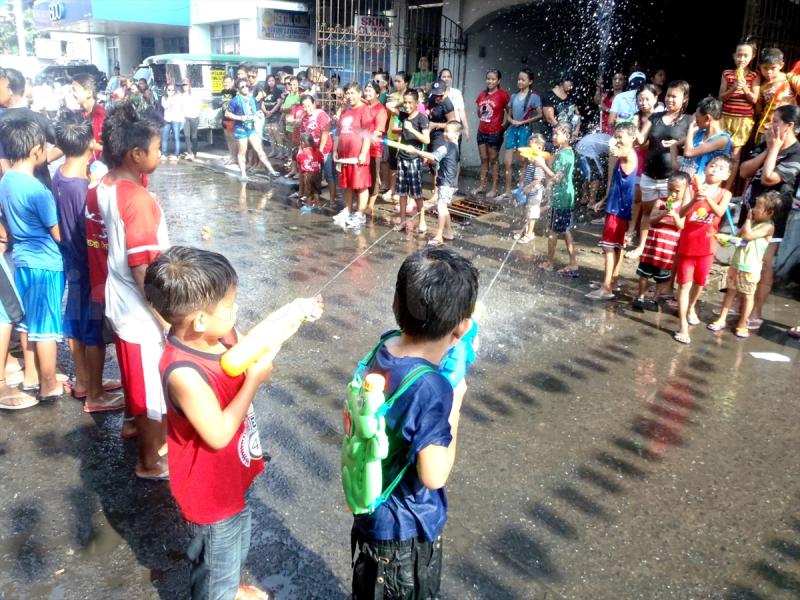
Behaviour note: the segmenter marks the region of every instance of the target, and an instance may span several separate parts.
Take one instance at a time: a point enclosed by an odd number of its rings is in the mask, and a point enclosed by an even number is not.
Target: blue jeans
[[[167,122],[162,130],[161,145],[161,151],[163,155],[168,155],[170,130],[172,131],[174,142],[175,152],[173,153],[177,156],[180,152],[180,132],[182,123],[178,122]]]
[[[209,525],[200,525],[189,523],[190,540],[186,553],[190,563],[191,600],[231,600],[235,598],[240,581],[241,566],[245,562],[249,549],[251,533],[251,510],[247,505],[243,511],[222,521]]]

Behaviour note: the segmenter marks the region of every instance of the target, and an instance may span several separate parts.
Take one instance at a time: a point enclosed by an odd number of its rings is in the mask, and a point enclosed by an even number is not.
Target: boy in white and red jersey
[[[131,105],[124,103],[109,110],[103,129],[103,158],[110,171],[87,195],[86,219],[92,299],[105,301],[105,314],[113,329],[126,401],[126,411],[135,421],[135,431],[122,431],[125,436],[138,435],[138,453],[135,474],[142,479],[167,479],[170,471],[160,452],[166,441],[166,432],[162,417],[165,413],[163,391],[158,371],[158,362],[163,351],[165,323],[145,301],[143,284],[146,267],[169,245],[166,227],[160,205],[142,184],[160,163],[160,123],[138,115]]]

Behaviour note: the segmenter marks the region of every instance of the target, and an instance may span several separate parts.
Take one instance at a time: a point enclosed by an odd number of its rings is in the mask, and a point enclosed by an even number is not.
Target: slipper
[[[606,292],[601,288],[593,291],[586,294],[585,293],[585,297],[592,300],[609,300],[615,298],[615,294]]]
[[[455,240],[455,236],[449,236],[443,235],[443,239],[446,241],[453,241]]]
[[[444,242],[435,238],[432,238],[432,239],[428,241],[428,246],[436,247],[443,246]]]
[[[687,335],[682,334],[679,332],[675,332],[673,336],[673,339],[678,342],[684,344],[690,344],[691,340],[689,336]]]
[[[727,327],[725,323],[720,323],[718,320],[707,325],[707,329],[714,332],[718,332],[723,330]]]
[[[749,319],[747,324],[747,328],[751,330],[758,330],[763,324],[763,319],[758,318],[756,319]]]
[[[560,275],[568,277],[575,278],[579,277],[579,273],[578,268],[572,268],[566,267],[561,269],[556,272]]]
[[[470,195],[476,196],[481,194],[485,194],[485,189],[483,189],[479,187],[480,188],[474,188],[469,191]]]
[[[72,398],[68,391],[64,390],[61,394],[41,395],[37,395],[38,400],[41,402],[47,402],[52,403],[58,400],[69,398]]]
[[[696,325],[700,324],[700,320],[698,316],[695,314],[687,316],[687,321],[689,325]]]
[[[156,475],[143,475],[137,470],[135,470],[135,476],[141,480],[150,481],[169,481],[169,469],[167,466],[162,472]]]
[[[104,392],[112,392],[117,391],[122,389],[122,385],[120,381],[115,379],[103,379],[102,384]],[[72,394],[73,398],[81,400],[85,399],[88,395],[88,391],[80,392],[75,392],[73,388]]]
[[[792,328],[787,331],[787,335],[795,339],[800,339],[800,326],[797,326]]]
[[[734,331],[734,333],[736,337],[741,339],[745,339],[749,337],[749,331],[747,327],[743,328],[736,327]]]
[[[518,242],[516,243],[525,244],[529,243],[534,240],[534,236],[515,234],[514,239]]]
[[[415,227],[415,233],[418,234],[423,234],[427,233],[428,230],[426,226],[426,228],[421,228],[417,227],[416,229]]]
[[[7,375],[6,380],[6,384],[10,387],[16,387],[23,383],[24,377],[24,372],[21,370],[18,371],[14,371],[11,375]]]
[[[83,411],[86,413],[91,413],[113,411],[122,410],[125,406],[125,399],[123,393],[104,393],[99,400],[91,403],[87,399],[83,407]]]
[[[11,410],[19,410],[28,408],[34,406],[39,402],[35,397],[13,389],[10,393],[0,397],[0,409]]]

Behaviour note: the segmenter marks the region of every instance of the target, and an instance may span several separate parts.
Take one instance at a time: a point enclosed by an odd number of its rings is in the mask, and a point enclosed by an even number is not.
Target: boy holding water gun
[[[269,316],[265,323],[273,326],[260,338],[278,337],[245,371],[240,364],[232,376],[223,357],[238,340],[234,325],[237,314],[237,274],[226,258],[219,254],[192,248],[175,246],[159,255],[147,268],[144,285],[148,301],[171,326],[159,366],[167,400],[168,450],[170,485],[177,503],[189,526],[190,538],[186,553],[190,563],[191,598],[195,599],[249,597],[267,600],[267,595],[251,586],[239,586],[241,566],[246,560],[251,532],[251,515],[245,496],[254,478],[262,472],[264,461],[252,401],[260,386],[268,380],[272,371],[272,362],[283,340],[297,329],[285,321],[295,307],[302,308],[308,320],[321,316],[321,300],[299,300]],[[247,345],[249,337],[239,344]]]
[[[453,345],[469,332],[478,290],[478,272],[469,260],[446,248],[427,247],[406,258],[398,272],[393,308],[400,330],[383,336],[368,367],[369,372],[382,374],[386,381],[386,395],[393,394],[407,375],[420,367],[428,368],[395,401],[384,415],[389,440],[388,455],[382,462],[383,482],[390,482],[403,473],[397,485],[373,511],[355,515],[351,537],[353,552],[358,547],[359,553],[354,565],[352,587],[354,600],[381,599],[390,592],[400,598],[439,598],[442,560],[442,530],[447,519],[447,499],[444,487],[454,462],[461,401],[465,386],[460,387],[462,393],[454,395],[452,383],[439,371],[439,364]]]

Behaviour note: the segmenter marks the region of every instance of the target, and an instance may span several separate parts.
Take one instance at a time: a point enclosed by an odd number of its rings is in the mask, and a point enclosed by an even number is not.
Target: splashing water
[[[599,46],[599,54],[598,61],[599,77],[603,77],[607,62],[612,33],[614,11],[615,9],[615,0],[597,0],[597,8],[595,13],[598,27],[597,27]]]

